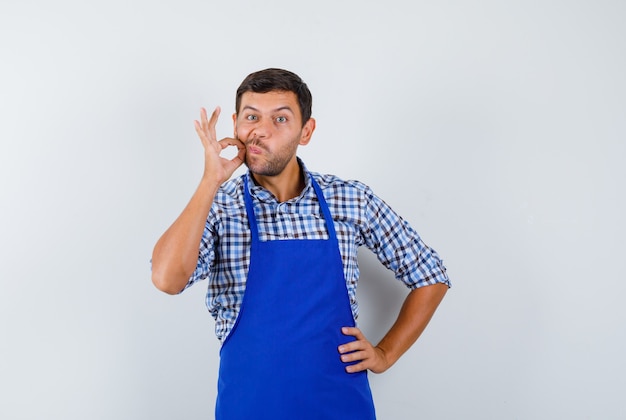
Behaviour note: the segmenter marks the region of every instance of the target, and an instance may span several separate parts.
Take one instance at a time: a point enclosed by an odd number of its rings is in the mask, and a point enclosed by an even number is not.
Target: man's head
[[[246,147],[245,162],[249,169],[257,178],[281,176],[285,173],[291,176],[300,171],[296,155],[299,146],[308,144],[315,129],[316,121],[311,116],[311,95],[305,83],[294,73],[279,69],[267,69],[250,74],[237,90],[236,105],[236,112],[233,116],[235,138],[243,142]]]
[[[300,110],[302,127],[310,119],[312,112],[312,96],[307,86],[298,75],[286,70],[274,68],[270,68],[252,73],[246,77],[237,90],[236,95],[236,113],[240,113],[241,99],[242,95],[247,92],[264,93],[277,91],[288,92],[293,92],[297,98]]]

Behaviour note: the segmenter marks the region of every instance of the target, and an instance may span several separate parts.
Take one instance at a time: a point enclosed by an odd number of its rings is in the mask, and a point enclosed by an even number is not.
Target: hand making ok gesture
[[[202,142],[205,152],[205,160],[204,177],[220,184],[228,180],[236,169],[244,163],[246,151],[245,146],[240,140],[228,137],[218,141],[215,132],[215,127],[221,110],[218,106],[213,112],[210,119],[207,118],[207,113],[205,108],[201,108],[200,121],[194,121],[196,131]],[[238,153],[234,158],[229,160],[220,156],[220,153],[229,146],[236,146]]]

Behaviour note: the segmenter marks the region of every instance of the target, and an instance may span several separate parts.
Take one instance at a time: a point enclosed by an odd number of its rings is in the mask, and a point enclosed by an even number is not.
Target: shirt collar
[[[255,182],[249,171],[244,175],[247,176],[249,192],[251,196],[263,202],[276,202],[278,201],[272,193],[263,187],[255,183]],[[312,188],[311,177],[310,173],[301,159],[297,156],[297,160],[303,173],[305,185],[300,195],[287,201],[290,202],[297,202],[303,197],[307,195]]]

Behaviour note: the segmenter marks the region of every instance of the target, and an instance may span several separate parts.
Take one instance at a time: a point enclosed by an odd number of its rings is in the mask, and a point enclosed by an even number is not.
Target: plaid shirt
[[[415,230],[365,185],[357,181],[344,181],[332,175],[323,175],[307,171],[304,164],[300,162],[305,174],[306,185],[301,195],[280,204],[268,190],[256,184],[249,177],[249,186],[257,219],[260,240],[303,239],[328,239],[324,218],[308,174],[314,177],[322,189],[334,222],[343,263],[347,288],[354,319],[358,317],[358,304],[356,298],[356,291],[359,275],[357,252],[359,246],[364,245],[377,255],[380,262],[395,273],[395,277],[412,289],[438,283],[450,284],[445,267],[437,253],[423,242]],[[186,287],[209,277],[206,301],[207,308],[216,321],[215,333],[222,343],[235,324],[244,295],[249,265],[251,238],[245,206],[243,190],[245,174],[222,185],[216,195],[206,223],[200,246],[197,266]]]

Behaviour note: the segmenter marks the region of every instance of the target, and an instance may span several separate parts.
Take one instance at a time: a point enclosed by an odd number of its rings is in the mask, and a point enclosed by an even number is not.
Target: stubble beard
[[[286,147],[282,149],[277,153],[271,153],[264,147],[257,142],[252,141],[249,145],[253,145],[263,150],[263,155],[255,162],[251,162],[254,158],[250,159],[250,154],[246,153],[244,162],[250,172],[257,175],[264,176],[276,176],[282,173],[295,154],[297,149],[297,145],[294,147]]]

